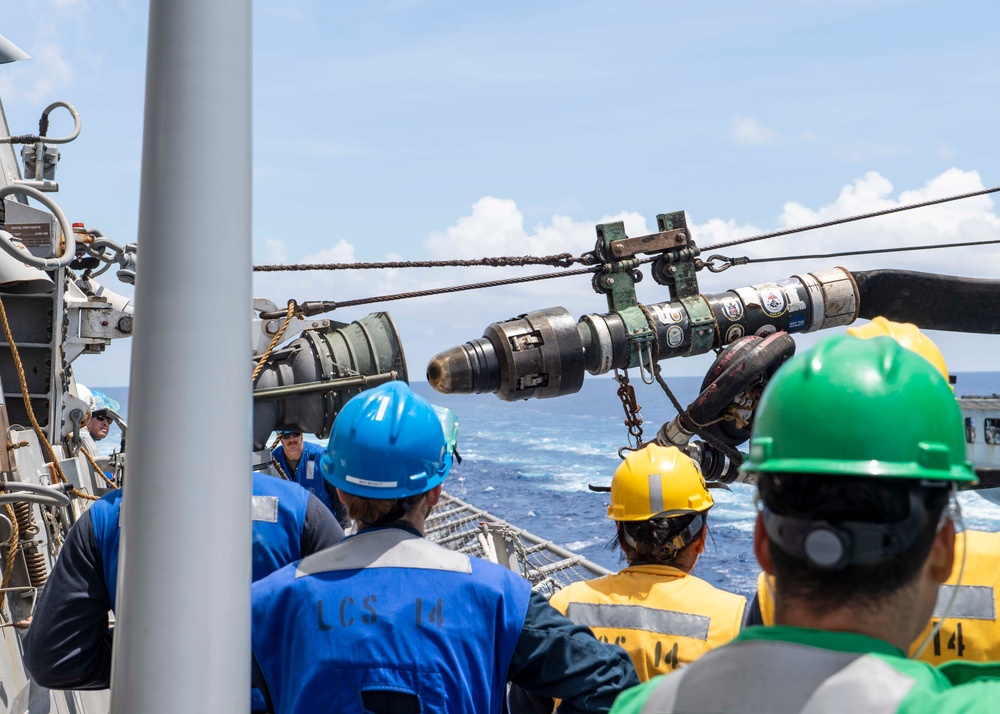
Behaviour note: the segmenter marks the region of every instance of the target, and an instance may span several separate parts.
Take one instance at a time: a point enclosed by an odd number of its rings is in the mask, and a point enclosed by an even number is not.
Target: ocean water
[[[579,393],[554,399],[507,403],[491,395],[439,395],[424,383],[413,384],[417,392],[457,413],[460,425],[458,447],[462,460],[444,484],[448,492],[513,524],[570,549],[613,571],[623,566],[617,548],[606,547],[614,535],[613,525],[606,517],[608,494],[589,491],[588,484],[608,485],[620,460],[616,450],[627,443],[624,413],[613,379],[589,378]],[[753,593],[758,568],[752,551],[753,487],[735,483],[730,490],[712,489],[716,504],[709,516],[710,541],[694,572],[718,586],[747,595]],[[671,404],[658,385],[643,385],[636,377],[633,381],[644,422],[644,438],[652,439],[660,425],[676,416]],[[967,526],[985,530],[1000,530],[1000,507],[970,493],[959,496]],[[955,390],[960,396],[1000,393],[1000,372],[959,374]],[[685,406],[697,396],[701,378],[666,378],[679,402]],[[119,402],[127,416],[128,388],[100,388]],[[116,430],[98,445],[107,453],[119,443]]]

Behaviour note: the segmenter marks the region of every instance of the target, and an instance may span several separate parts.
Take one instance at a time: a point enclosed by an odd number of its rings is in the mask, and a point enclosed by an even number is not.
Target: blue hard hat
[[[458,424],[452,411],[433,405],[412,391],[405,382],[393,381],[365,391],[349,400],[337,416],[325,452],[320,461],[321,472],[328,482],[347,493],[364,498],[393,499],[419,495],[439,485],[450,472],[453,463]]]
[[[120,410],[120,403],[98,390],[91,390],[93,401],[92,410],[95,411],[107,410],[118,411]]]

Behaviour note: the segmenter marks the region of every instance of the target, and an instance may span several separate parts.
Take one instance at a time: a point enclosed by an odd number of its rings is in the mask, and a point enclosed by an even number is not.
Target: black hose
[[[852,271],[859,293],[859,317],[870,319],[880,315],[894,321],[913,323],[923,329],[982,334],[1000,334],[1000,280],[989,280],[897,270]]]

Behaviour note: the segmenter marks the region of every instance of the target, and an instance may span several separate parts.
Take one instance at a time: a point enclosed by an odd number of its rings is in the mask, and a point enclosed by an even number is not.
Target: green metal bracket
[[[639,366],[642,362],[642,351],[651,354],[652,341],[656,337],[638,303],[633,274],[639,264],[638,259],[631,258],[624,260],[608,260],[604,263],[605,271],[595,276],[594,285],[596,291],[606,294],[610,311],[616,312],[622,319],[627,331],[630,347],[629,368]],[[612,242],[627,239],[623,222],[597,225],[597,253],[605,257],[613,255]]]
[[[685,235],[685,248],[675,251],[655,263],[652,272],[657,282],[667,285],[671,299],[675,301],[698,295],[699,290],[696,272],[699,261],[695,259],[699,252],[690,238],[684,210],[670,213],[657,215],[657,223],[659,231],[682,230]]]
[[[689,316],[691,327],[691,342],[688,355],[693,355],[707,353],[714,345],[716,329],[716,322],[709,305],[701,294],[688,297],[683,297],[679,300],[684,306]]]

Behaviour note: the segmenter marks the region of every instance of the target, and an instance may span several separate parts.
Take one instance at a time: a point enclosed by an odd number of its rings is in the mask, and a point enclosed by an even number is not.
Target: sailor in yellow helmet
[[[553,595],[549,602],[573,621],[589,626],[601,640],[621,645],[631,656],[641,682],[670,671],[735,638],[740,629],[746,602],[742,596],[723,591],[690,574],[704,547],[707,530],[707,515],[714,502],[694,461],[675,447],[652,445],[629,454],[613,474],[608,515],[616,523],[617,539],[629,566],[616,574],[569,585]]]
[[[934,664],[955,660],[982,662],[1000,661],[1000,623],[997,612],[997,589],[1000,584],[1000,533],[966,530],[957,534],[955,546],[955,562],[964,566],[957,565],[941,590],[932,618],[911,646],[911,655]],[[890,336],[903,346],[924,357],[948,380],[949,376],[944,357],[933,341],[912,324],[895,322],[877,316],[868,324],[847,329],[848,334],[865,339],[883,336]],[[773,624],[773,583],[769,584],[763,572],[758,578],[757,601],[751,608],[750,623]],[[933,627],[944,616],[944,620],[930,643],[926,643]]]

